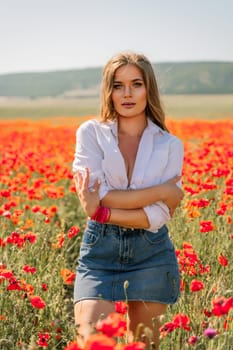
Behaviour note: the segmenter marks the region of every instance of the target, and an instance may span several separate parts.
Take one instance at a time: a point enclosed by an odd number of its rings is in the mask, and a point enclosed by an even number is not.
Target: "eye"
[[[134,85],[136,87],[141,87],[143,84],[140,82],[135,82]]]
[[[122,85],[118,83],[117,84],[113,84],[113,89],[120,89]]]

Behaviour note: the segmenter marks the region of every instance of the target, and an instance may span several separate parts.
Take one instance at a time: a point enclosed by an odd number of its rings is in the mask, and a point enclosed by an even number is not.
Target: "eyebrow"
[[[141,78],[136,78],[132,80],[132,82],[141,81],[143,82],[143,79]],[[115,80],[114,79],[114,83],[120,83],[123,81]]]

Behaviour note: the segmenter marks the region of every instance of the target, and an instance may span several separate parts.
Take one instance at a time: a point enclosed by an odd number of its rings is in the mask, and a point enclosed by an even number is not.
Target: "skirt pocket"
[[[81,246],[88,247],[92,247],[96,245],[99,240],[101,236],[100,227],[93,222],[89,221],[87,227],[84,232],[83,235]]]
[[[165,224],[164,226],[159,229],[157,233],[156,233],[146,230],[143,231],[142,236],[144,240],[145,241],[151,245],[158,246],[164,244],[166,244],[167,248],[169,248],[169,242],[171,246],[171,249],[173,249],[173,245],[171,241],[170,240],[168,233],[168,230]]]

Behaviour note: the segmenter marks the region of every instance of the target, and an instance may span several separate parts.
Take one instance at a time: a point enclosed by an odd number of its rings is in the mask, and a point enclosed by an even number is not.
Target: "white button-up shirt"
[[[183,145],[179,139],[173,135],[161,129],[148,118],[148,124],[142,135],[138,149],[130,184],[128,187],[128,179],[124,160],[122,155],[118,146],[118,140],[117,121],[103,122],[96,120],[90,120],[80,125],[76,134],[76,149],[73,164],[73,172],[79,171],[84,172],[85,167],[88,167],[90,171],[90,180],[89,187],[91,189],[98,178],[100,182],[99,195],[101,200],[110,190],[117,189],[115,190],[139,189],[144,188],[162,183],[170,179],[176,175],[180,175],[182,171],[183,155]],[[162,202],[160,201],[143,208],[148,218],[150,225],[149,230],[155,232],[170,219],[169,208]]]

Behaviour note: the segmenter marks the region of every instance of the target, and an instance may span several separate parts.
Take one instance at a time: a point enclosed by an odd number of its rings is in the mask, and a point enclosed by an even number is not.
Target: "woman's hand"
[[[177,186],[177,182],[179,182],[181,178],[181,176],[175,176],[175,177],[167,181],[163,184],[162,183],[164,193],[163,196],[163,202],[168,206],[170,213],[171,217],[172,217],[174,213],[176,208],[177,208],[184,196],[184,192]]]
[[[91,217],[94,213],[99,205],[100,201],[99,198],[99,194],[98,190],[100,185],[97,179],[96,183],[95,181],[94,187],[92,191],[90,191],[88,187],[89,183],[89,169],[85,167],[85,172],[84,176],[78,171],[74,176],[75,185],[78,196],[81,204],[83,208],[89,217]]]

